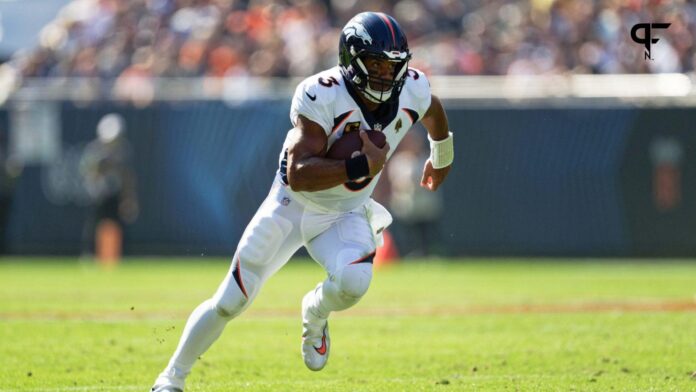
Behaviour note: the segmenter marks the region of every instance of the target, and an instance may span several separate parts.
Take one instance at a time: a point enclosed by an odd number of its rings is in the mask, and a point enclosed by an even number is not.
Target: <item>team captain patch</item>
[[[361,122],[359,121],[355,122],[350,122],[346,124],[344,129],[344,133],[356,131],[359,131]]]

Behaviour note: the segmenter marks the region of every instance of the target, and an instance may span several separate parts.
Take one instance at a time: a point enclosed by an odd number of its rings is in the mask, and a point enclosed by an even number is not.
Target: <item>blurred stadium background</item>
[[[392,233],[401,255],[638,256],[692,256],[696,254],[696,136],[693,125],[696,5],[683,1],[467,1],[169,0],[85,0],[63,1],[0,1],[2,29],[0,79],[0,155],[2,171],[0,213],[2,252],[14,254],[77,255],[84,252],[85,226],[100,195],[89,175],[89,147],[101,118],[115,112],[128,145],[118,153],[131,179],[116,178],[114,188],[127,188],[133,201],[124,231],[125,255],[229,255],[272,181],[281,142],[289,126],[288,111],[292,90],[303,77],[336,64],[337,39],[342,25],[359,10],[382,10],[397,17],[407,32],[414,56],[412,64],[428,73],[434,92],[443,98],[456,139],[457,163],[440,195],[424,195],[412,184],[425,151],[424,132],[415,131],[390,166],[375,197],[389,207],[397,218]],[[645,47],[631,40],[631,26],[646,22],[671,22],[669,29],[653,31],[652,60],[644,58]]]

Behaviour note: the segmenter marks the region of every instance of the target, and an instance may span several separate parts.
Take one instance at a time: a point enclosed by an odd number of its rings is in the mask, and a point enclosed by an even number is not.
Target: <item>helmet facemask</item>
[[[365,98],[374,103],[384,103],[395,99],[400,93],[404,83],[408,67],[408,62],[411,57],[410,53],[394,51],[394,52],[373,53],[364,51],[356,52],[353,46],[351,47],[349,65],[345,70],[345,75],[352,83],[355,88],[362,93]],[[386,60],[394,64],[392,79],[382,78],[376,75],[371,75],[364,62],[370,58],[382,60]]]

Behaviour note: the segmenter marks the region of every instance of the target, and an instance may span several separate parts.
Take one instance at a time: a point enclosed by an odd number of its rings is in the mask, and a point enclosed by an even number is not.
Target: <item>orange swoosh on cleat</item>
[[[322,343],[320,347],[314,347],[317,352],[321,355],[325,355],[326,353],[327,346],[326,345],[326,335],[325,330],[322,337]]]

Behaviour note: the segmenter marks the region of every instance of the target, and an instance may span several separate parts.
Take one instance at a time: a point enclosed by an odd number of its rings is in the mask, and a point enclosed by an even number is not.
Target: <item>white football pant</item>
[[[204,353],[219,336],[227,322],[245,310],[256,296],[264,282],[284,265],[301,246],[305,246],[312,258],[325,268],[328,276],[316,290],[310,311],[318,317],[327,318],[331,312],[346,309],[358,302],[368,289],[372,276],[372,262],[377,244],[381,244],[381,231],[391,223],[391,217],[384,207],[373,201],[350,212],[330,212],[308,207],[290,198],[283,186],[276,180],[268,196],[248,225],[241,238],[228,274],[213,297],[197,307],[188,320],[177,349],[164,373],[174,377],[185,378],[197,358]]]

